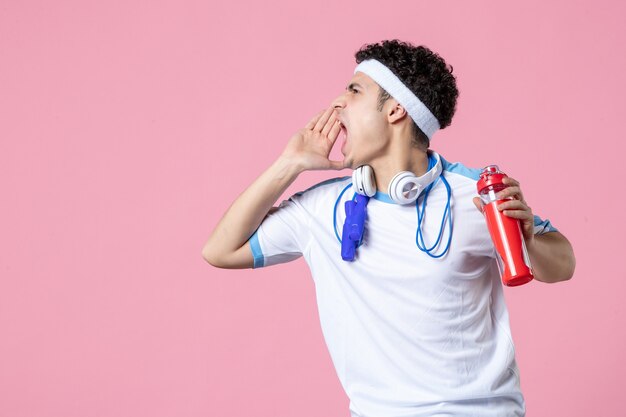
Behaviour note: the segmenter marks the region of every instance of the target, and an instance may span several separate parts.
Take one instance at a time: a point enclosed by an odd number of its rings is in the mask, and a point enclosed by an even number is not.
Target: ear
[[[386,104],[390,107],[386,110],[389,123],[393,124],[409,116],[405,108],[401,105],[394,99],[389,99]]]

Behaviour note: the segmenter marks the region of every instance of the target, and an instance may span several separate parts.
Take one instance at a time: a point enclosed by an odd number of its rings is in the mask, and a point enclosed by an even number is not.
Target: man
[[[426,48],[394,40],[365,46],[355,54],[358,65],[346,91],[291,138],[280,157],[232,204],[205,245],[203,255],[208,262],[219,268],[255,268],[286,262],[304,256],[313,274],[323,335],[340,380],[350,400],[350,410],[352,417],[431,416],[525,416],[525,407],[496,257],[475,188],[480,170],[449,162],[428,148],[433,132],[450,124],[458,95],[454,76],[442,58]],[[500,197],[511,199],[502,205],[505,215],[520,220],[536,280],[550,283],[571,279],[575,265],[574,253],[567,239],[546,220],[534,215],[525,201],[519,183],[510,177]],[[372,167],[374,195],[367,201],[367,222],[353,261],[345,261],[340,255],[344,203],[355,193],[346,193],[353,177],[334,178],[296,194],[276,207],[271,206],[300,173],[306,170],[356,168],[365,165]],[[422,180],[438,165],[441,173],[420,192],[414,204],[399,205],[392,196],[397,173],[405,171]],[[342,149],[344,161],[332,161],[327,158],[342,129],[346,134]]]

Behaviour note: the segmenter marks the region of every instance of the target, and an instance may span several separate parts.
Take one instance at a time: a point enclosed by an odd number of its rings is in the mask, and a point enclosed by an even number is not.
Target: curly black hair
[[[456,79],[452,72],[454,67],[448,65],[440,56],[424,46],[415,46],[408,42],[403,42],[395,39],[362,46],[355,54],[357,64],[367,59],[375,59],[389,68],[425,105],[437,119],[442,129],[450,125],[456,109],[456,103],[459,92],[456,86]],[[413,121],[414,145],[423,149],[429,147],[429,139]],[[392,96],[380,86],[378,101],[378,110],[382,111],[383,103]]]

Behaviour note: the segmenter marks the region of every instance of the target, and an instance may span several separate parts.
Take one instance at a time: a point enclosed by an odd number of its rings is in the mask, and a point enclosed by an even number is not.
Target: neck
[[[426,150],[420,149],[412,145],[410,141],[405,140],[401,141],[392,141],[390,145],[389,152],[381,159],[375,160],[370,163],[375,174],[377,191],[385,193],[388,193],[388,187],[391,180],[396,174],[402,171],[409,171],[418,177],[423,175],[427,172],[428,164],[428,155]]]

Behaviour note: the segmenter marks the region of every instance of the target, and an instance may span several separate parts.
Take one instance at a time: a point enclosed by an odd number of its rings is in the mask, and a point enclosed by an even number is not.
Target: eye
[[[358,92],[356,89],[352,88],[350,88],[350,92],[351,91],[355,93],[359,93]]]

